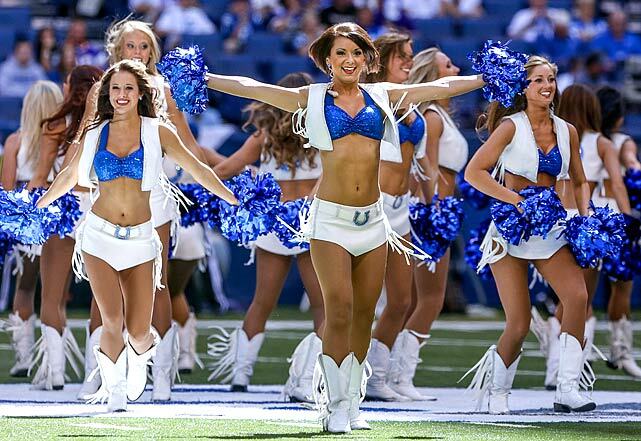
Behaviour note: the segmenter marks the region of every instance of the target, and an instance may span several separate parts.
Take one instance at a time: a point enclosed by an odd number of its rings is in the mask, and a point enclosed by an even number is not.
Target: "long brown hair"
[[[490,134],[497,128],[505,117],[523,111],[527,109],[527,99],[524,92],[515,97],[512,106],[506,108],[502,106],[497,102],[493,102],[488,105],[486,112],[479,116],[476,126],[477,134],[487,130]],[[526,70],[528,78],[531,76],[533,70],[539,66],[545,65],[551,68],[556,77],[558,70],[556,65],[544,57],[536,55],[529,57],[528,61],[524,66]],[[558,85],[555,90],[552,106],[552,110],[558,108],[559,98]]]
[[[100,80],[103,74],[102,70],[96,67],[88,65],[81,65],[75,67],[71,72],[68,79],[69,89],[67,96],[55,114],[42,120],[41,124],[46,124],[47,129],[51,130],[54,122],[65,119],[69,116],[70,120],[62,135],[62,140],[59,150],[59,156],[63,156],[66,152],[70,143],[72,142],[79,128],[85,110],[86,102],[86,97],[94,83]]]
[[[363,52],[366,60],[365,71],[366,74],[377,72],[379,68],[379,54],[370,37],[364,29],[355,23],[347,22],[337,24],[325,30],[309,47],[308,53],[318,68],[327,75],[332,75],[326,61],[330,54],[335,38],[344,37],[354,42]]]
[[[103,120],[110,120],[113,118],[114,110],[109,98],[110,86],[110,81],[114,74],[121,71],[125,71],[131,73],[136,79],[137,84],[141,97],[138,103],[137,110],[139,115],[152,118],[157,118],[157,90],[151,83],[149,75],[144,64],[138,61],[128,60],[122,60],[109,68],[103,76],[100,83],[98,94],[96,114],[91,128],[98,126]]]
[[[310,168],[316,168],[315,160],[316,156],[316,150],[303,148],[305,142],[302,137],[293,133],[291,114],[272,106],[259,102],[253,102],[243,110],[250,113],[247,121],[243,126],[243,130],[253,125],[257,130],[252,136],[265,135],[265,141],[262,147],[261,161],[268,161],[273,157],[279,167],[285,164],[291,170],[293,179],[297,166],[306,161]],[[314,81],[309,74],[301,72],[289,73],[277,83],[279,86],[292,88],[305,86],[310,84]]]
[[[377,72],[370,72],[366,77],[366,82],[370,83],[377,82],[381,82],[385,81],[388,73],[388,63],[393,56],[399,53],[403,54],[403,46],[407,43],[412,43],[412,39],[410,35],[395,31],[391,31],[379,37],[373,42],[375,47],[379,54],[379,68]]]
[[[579,84],[573,84],[565,89],[561,97],[557,114],[561,118],[575,126],[580,139],[586,131],[600,132],[601,123],[601,111],[599,102],[595,93],[585,85]]]

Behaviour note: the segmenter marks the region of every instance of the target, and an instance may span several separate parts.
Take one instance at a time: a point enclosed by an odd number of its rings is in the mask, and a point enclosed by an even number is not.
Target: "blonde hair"
[[[123,38],[125,34],[135,31],[139,31],[143,33],[148,37],[150,44],[150,57],[146,67],[148,72],[153,75],[159,75],[155,64],[160,60],[161,52],[158,40],[152,29],[150,24],[140,21],[130,19],[130,17],[127,17],[120,21],[113,23],[107,31],[105,38],[105,46],[109,56],[109,63],[112,65],[123,60],[122,50],[124,42]]]
[[[39,144],[41,139],[43,128],[42,121],[55,113],[63,102],[63,95],[59,86],[51,81],[37,81],[31,86],[23,100],[20,121],[20,150],[26,149],[26,155],[27,161],[34,164],[38,162],[40,149]]]
[[[408,77],[407,84],[416,84],[429,82],[437,80],[439,77],[439,70],[436,61],[436,54],[442,51],[437,47],[432,47],[419,52],[419,53],[414,56],[413,64]],[[420,103],[419,107],[419,111],[424,114],[431,102],[431,101]]]

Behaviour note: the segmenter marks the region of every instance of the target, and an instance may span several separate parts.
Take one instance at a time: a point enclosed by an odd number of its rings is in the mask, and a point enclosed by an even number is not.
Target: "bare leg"
[[[185,294],[186,287],[192,275],[198,264],[198,260],[192,260],[188,261],[182,260],[170,260],[168,270],[168,287],[171,298],[172,310],[173,319],[182,327],[189,318],[190,310]]]
[[[264,331],[267,320],[269,316],[276,306],[286,279],[291,263],[291,257],[276,254],[257,248],[256,251],[256,287],[254,297],[243,321],[243,329],[249,339]]]
[[[561,323],[561,332],[566,332],[574,336],[579,342],[583,342],[588,298],[585,282],[581,269],[577,264],[568,247],[564,247],[548,259],[533,261],[537,269],[550,284],[559,298],[563,306],[563,315]]]
[[[74,241],[70,238],[61,238],[57,236],[53,236],[43,245],[41,257],[41,271],[42,295],[40,313],[42,323],[54,328],[61,334],[66,323],[66,298],[68,291],[68,283],[71,267],[71,263],[74,247]]]
[[[351,343],[351,330],[353,299],[353,291],[352,284],[346,281],[352,280],[352,257],[345,249],[334,243],[312,239],[310,249],[311,257],[322,292],[325,311],[325,328],[322,335],[323,345],[323,353],[329,356],[339,365],[350,352]],[[375,273],[371,274],[376,277]]]
[[[387,264],[385,270],[385,284],[387,296],[387,303],[377,323],[372,336],[384,344],[391,349],[398,334],[402,330],[411,301],[411,297],[413,265],[408,265],[403,255],[390,251],[387,256]],[[404,238],[411,240],[409,235]]]
[[[94,296],[92,298],[90,309],[90,314],[89,327],[90,333],[94,333],[95,329],[102,325],[102,320],[99,309]]]
[[[387,259],[387,242],[379,247],[360,256],[353,258],[352,267],[353,300],[351,333],[350,338],[350,349],[361,363],[366,357],[369,349],[372,331],[372,326],[375,316],[375,308],[383,286],[383,281]],[[409,292],[409,286],[406,291]]]
[[[446,253],[437,264],[435,273],[430,272],[424,265],[416,268],[415,272],[417,299],[416,307],[410,316],[405,327],[423,334],[428,334],[434,321],[437,319],[443,307],[446,289],[450,258],[450,250],[448,249]]]
[[[588,300],[586,314],[586,319],[593,316],[592,301],[596,293],[598,286],[598,280],[600,273],[595,269],[581,269],[584,278],[587,291],[588,295]],[[563,306],[560,302],[554,314],[561,323],[563,316]]]
[[[320,285],[312,263],[311,255],[309,252],[305,252],[296,256],[298,269],[306,291],[310,301],[310,308],[312,312],[314,324],[314,329],[317,335],[322,336],[324,324],[324,308],[322,295]]]
[[[122,333],[124,317],[123,312],[123,299],[119,279],[118,272],[103,260],[85,253],[83,253],[83,257],[87,273],[95,300],[100,310],[103,329],[100,340],[100,348],[102,352],[115,362],[122,351],[124,344]]]
[[[633,281],[618,281],[610,284],[611,288],[611,292],[608,307],[608,319],[611,321],[617,321],[624,317],[629,318],[631,315],[631,297],[633,286]]]
[[[497,345],[497,351],[506,366],[510,366],[521,352],[522,345],[529,331],[531,316],[527,277],[528,261],[507,255],[490,266],[496,282],[500,298],[506,317],[505,329],[499,338]]]
[[[129,337],[129,340],[134,350],[139,354],[141,354],[149,349],[153,344],[154,339],[151,333],[151,320],[154,301],[154,291],[153,260],[119,272],[119,278],[123,293],[125,309],[125,322]]]
[[[28,320],[34,313],[34,298],[38,277],[40,257],[36,257],[33,262],[27,257],[23,257],[23,271],[22,275],[18,277],[16,284],[16,289],[13,302],[13,311],[18,314],[22,320]]]
[[[171,300],[168,287],[168,259],[170,235],[170,229],[171,223],[169,222],[155,228],[161,240],[163,248],[162,251],[162,276],[161,281],[163,288],[157,290],[155,294],[153,309],[153,315],[152,324],[162,338],[171,326],[171,320],[172,316],[171,307]]]

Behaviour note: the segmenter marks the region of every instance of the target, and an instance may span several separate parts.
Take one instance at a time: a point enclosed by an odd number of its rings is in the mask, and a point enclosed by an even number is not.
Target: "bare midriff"
[[[402,162],[399,163],[387,161],[381,161],[380,166],[380,187],[381,191],[390,195],[397,196],[403,195],[408,192],[410,185],[410,172],[414,150],[414,144],[407,142],[401,145]]]
[[[518,192],[529,186],[541,186],[548,187],[555,186],[557,182],[556,178],[546,173],[538,173],[537,178],[537,182],[535,183],[521,176],[516,175],[506,172],[505,175],[505,186],[517,192]]]
[[[440,199],[445,198],[443,197],[453,196],[455,191],[456,185],[456,172],[452,170],[443,167],[439,167],[439,175],[437,176],[438,182],[438,194]]]
[[[98,216],[113,224],[124,226],[135,226],[146,222],[151,219],[150,199],[150,192],[140,190],[141,182],[142,181],[124,177],[108,181],[99,183],[99,197],[92,206],[91,211]]]
[[[321,160],[323,168],[323,174],[317,194],[320,199],[344,205],[357,207],[367,206],[377,202],[380,196],[378,177],[380,154],[380,141],[353,133],[333,141],[333,151],[321,151]]]
[[[277,182],[281,188],[281,201],[289,201],[301,198],[307,196],[309,196],[313,189],[316,182],[316,179],[309,179],[305,180],[281,180]]]

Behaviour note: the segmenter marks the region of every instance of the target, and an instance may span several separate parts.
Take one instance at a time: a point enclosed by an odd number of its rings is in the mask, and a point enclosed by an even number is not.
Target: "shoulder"
[[[436,108],[429,107],[424,114],[427,124],[430,129],[434,129],[441,130],[443,127],[443,119],[441,115]]]
[[[513,118],[505,117],[492,133],[491,137],[503,137],[509,141],[509,140],[513,138],[516,132],[516,124]]]
[[[21,137],[19,132],[14,132],[8,136],[5,142],[4,147],[4,156],[11,155],[16,155],[19,149],[20,145]]]
[[[600,148],[606,147],[609,148],[614,148],[614,143],[608,138],[602,134],[600,133],[596,133],[597,139],[597,146]]]
[[[570,139],[576,141],[578,144],[579,140],[578,132],[574,125],[573,125],[567,121],[563,120],[567,126],[570,138]]]

